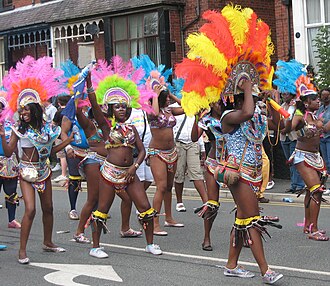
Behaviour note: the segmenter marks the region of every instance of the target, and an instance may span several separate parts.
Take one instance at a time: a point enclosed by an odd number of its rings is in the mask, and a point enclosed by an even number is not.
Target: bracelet
[[[93,87],[87,87],[87,93],[94,93],[95,91]]]
[[[137,170],[138,169],[140,165],[137,163],[135,163],[134,166]]]
[[[68,150],[72,150],[73,148],[70,144],[65,147],[65,151],[68,152]]]

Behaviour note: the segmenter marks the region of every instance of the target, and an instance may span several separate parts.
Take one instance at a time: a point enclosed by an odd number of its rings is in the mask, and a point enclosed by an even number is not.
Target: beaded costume
[[[66,91],[64,87],[64,80],[62,77],[63,71],[52,68],[53,60],[49,57],[44,57],[36,60],[29,55],[16,64],[16,69],[11,68],[8,74],[3,81],[5,87],[8,91],[8,107],[5,112],[8,118],[20,108],[23,108],[31,103],[40,104],[50,98]],[[60,127],[55,127],[48,123],[44,123],[38,130],[29,125],[24,134],[20,133],[18,125],[12,126],[12,129],[21,142],[24,153],[24,148],[34,147],[38,154],[39,159],[38,162],[25,161],[21,161],[19,165],[21,180],[24,172],[29,167],[37,171],[37,176],[33,182],[30,181],[34,189],[42,193],[46,187],[46,181],[52,173],[47,162],[50,156],[53,145],[55,141],[58,137],[61,131]]]
[[[183,89],[182,107],[187,115],[193,115],[204,109],[208,109],[212,103],[222,100],[223,105],[229,110],[228,104],[234,104],[234,96],[244,91],[239,91],[238,84],[241,79],[250,80],[255,88],[272,89],[269,79],[272,75],[271,61],[270,57],[274,51],[274,47],[271,41],[269,26],[257,17],[256,13],[250,8],[243,8],[229,4],[219,12],[210,10],[203,13],[203,17],[206,22],[197,33],[190,34],[186,41],[189,47],[187,57],[176,66],[176,75],[186,80]],[[267,131],[267,119],[259,114],[255,114],[250,120],[239,125],[229,134],[224,134],[225,143],[224,158],[229,164],[233,161],[239,164],[240,181],[250,185],[253,190],[257,190],[261,184],[261,165],[262,143]],[[233,229],[235,237],[248,235],[248,227],[254,227],[261,232],[266,232],[264,225],[271,224],[259,217],[250,218],[242,222],[237,217]],[[204,209],[215,208],[212,204],[205,204]],[[218,124],[218,131],[221,135],[221,124]],[[221,120],[226,116],[223,114]]]

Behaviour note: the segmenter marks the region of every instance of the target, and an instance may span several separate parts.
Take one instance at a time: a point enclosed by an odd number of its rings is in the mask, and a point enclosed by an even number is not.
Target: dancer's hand
[[[252,88],[253,84],[252,84],[251,80],[246,79],[242,78],[238,83],[238,85],[239,89],[240,89],[245,92],[251,92],[252,94]]]
[[[66,153],[68,158],[75,158],[75,154],[74,153],[73,148],[66,148]]]
[[[127,182],[130,183],[134,181],[135,176],[136,172],[136,168],[135,165],[133,165],[128,169],[125,179],[126,177]]]
[[[163,86],[161,85],[156,85],[153,89],[155,93],[159,96],[159,95],[163,89]]]
[[[4,127],[2,123],[0,123],[0,136],[2,136],[0,137],[5,136],[5,131]]]

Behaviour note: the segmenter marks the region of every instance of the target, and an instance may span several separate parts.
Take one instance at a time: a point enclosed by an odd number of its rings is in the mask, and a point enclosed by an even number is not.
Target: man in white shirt
[[[191,137],[191,133],[195,118],[184,115],[175,116],[177,121],[173,129],[178,155],[177,168],[174,181],[177,200],[176,210],[179,212],[185,212],[186,210],[182,200],[183,189],[186,173],[187,173],[189,178],[193,183],[201,198],[204,204],[207,200],[207,194],[204,182],[203,168],[202,167],[206,156],[204,143],[202,137],[200,137],[198,142],[192,142]]]
[[[149,145],[151,138],[151,133],[147,118],[146,112],[140,109],[135,109],[133,108],[130,116],[127,122],[134,125],[135,126],[144,145],[145,149],[147,149]],[[147,190],[153,181],[153,178],[150,167],[146,165],[145,160],[140,164],[140,165],[136,172],[137,176],[138,176],[140,181],[144,184],[144,189]]]
[[[44,102],[45,111],[44,109],[45,117],[45,121],[49,123],[51,123],[52,122],[56,112],[57,112],[57,108],[51,103],[51,99],[47,100],[49,101]]]

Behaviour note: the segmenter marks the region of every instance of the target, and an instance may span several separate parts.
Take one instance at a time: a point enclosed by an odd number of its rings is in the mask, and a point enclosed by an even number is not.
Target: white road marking
[[[330,272],[320,271],[308,269],[305,269],[289,267],[278,265],[269,265],[270,269],[284,270],[288,271],[305,273],[320,275],[330,276]],[[177,257],[189,258],[193,259],[197,259],[201,260],[218,262],[225,263],[227,262],[227,259],[217,258],[202,256],[186,254],[167,252],[163,251],[163,255],[167,255]],[[141,252],[145,252],[145,248],[139,248],[127,246],[111,244],[103,243],[99,243],[103,246],[106,246],[114,248],[123,249],[127,250],[127,249]],[[240,264],[250,266],[258,267],[257,263],[253,263],[249,262],[239,261]]]
[[[115,271],[111,265],[97,265],[75,264],[62,264],[40,263],[30,263],[30,265],[49,269],[56,270],[56,272],[52,272],[44,276],[44,279],[49,282],[56,285],[67,286],[88,286],[88,284],[77,283],[73,281],[74,278],[80,276],[87,276],[100,279],[119,282],[124,282],[121,278]]]

